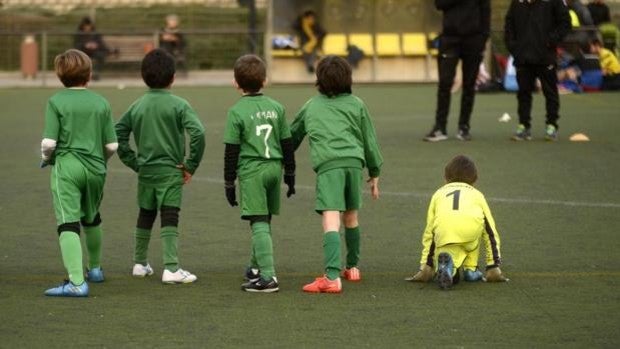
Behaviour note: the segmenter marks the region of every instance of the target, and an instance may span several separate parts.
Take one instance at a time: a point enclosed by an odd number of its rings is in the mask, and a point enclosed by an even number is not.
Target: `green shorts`
[[[279,214],[280,204],[280,188],[282,173],[282,164],[278,161],[272,161],[263,163],[261,170],[251,177],[239,179],[241,215],[242,217],[258,215],[275,215]]]
[[[99,208],[103,197],[103,190],[105,182],[105,175],[95,174],[89,171],[80,161],[80,160],[70,153],[66,153],[57,157],[51,173],[51,188],[56,219],[58,225],[83,221],[89,223],[93,222],[99,212]]]
[[[315,210],[320,213],[324,211],[340,211],[357,210],[361,208],[362,204],[362,183],[363,179],[362,170],[358,168],[335,168],[318,174],[316,180],[316,203]]]
[[[158,175],[139,175],[138,184],[137,199],[139,207],[148,210],[159,210],[163,206],[180,208],[182,200],[183,176],[181,171]]]

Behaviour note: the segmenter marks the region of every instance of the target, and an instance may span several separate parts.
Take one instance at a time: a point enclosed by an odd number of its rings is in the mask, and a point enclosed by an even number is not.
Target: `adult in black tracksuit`
[[[490,33],[490,19],[491,13],[490,0],[435,0],[435,5],[437,9],[443,12],[443,27],[439,42],[438,68],[439,78],[435,124],[430,133],[423,139],[427,141],[439,141],[447,139],[446,129],[451,97],[451,91],[459,59],[462,60],[462,96],[457,138],[461,140],[470,140],[470,119],[474,103],[475,89],[475,83],[487,39]]]
[[[563,38],[571,29],[571,24],[568,9],[563,0],[513,0],[510,6],[505,19],[505,40],[507,48],[513,56],[517,74],[517,79],[519,90],[517,95],[518,101],[519,126],[513,138],[515,140],[530,140],[532,93],[535,88],[536,78],[540,79],[544,96],[546,100],[546,138],[550,140],[557,140],[557,134],[559,114],[559,96],[557,86],[556,63],[556,48]]]

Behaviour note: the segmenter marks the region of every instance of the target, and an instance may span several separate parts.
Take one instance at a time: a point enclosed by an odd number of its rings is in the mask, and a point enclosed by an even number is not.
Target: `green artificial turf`
[[[273,221],[275,257],[281,292],[269,295],[243,293],[239,288],[250,245],[249,228],[226,203],[222,181],[223,151],[222,136],[227,108],[239,97],[233,88],[180,88],[173,91],[191,102],[206,125],[207,148],[202,165],[184,194],[180,228],[180,259],[182,267],[198,275],[196,285],[165,286],[161,284],[161,246],[155,230],[149,259],[157,274],[142,281],[131,277],[133,232],[136,216],[136,177],[115,158],[111,159],[102,212],[105,237],[103,259],[106,282],[91,285],[91,296],[86,299],[46,298],[42,291],[61,281],[64,275],[49,192],[49,169],[39,170],[39,148],[46,100],[55,90],[47,89],[0,90],[0,210],[2,236],[0,242],[0,347],[337,347],[619,347],[620,269],[618,227],[620,211],[620,188],[616,181],[620,166],[618,94],[567,95],[561,98],[560,140],[554,144],[542,141],[544,114],[542,95],[535,96],[533,142],[514,143],[508,139],[516,127],[516,97],[510,94],[478,95],[472,122],[473,142],[463,143],[452,139],[436,145],[420,140],[431,127],[435,106],[435,86],[379,85],[354,87],[354,92],[365,100],[373,116],[385,160],[380,185],[382,197],[374,203],[367,193],[360,217],[362,232],[362,283],[345,283],[341,295],[313,295],[301,293],[301,286],[322,272],[321,219],[313,212],[314,194],[307,142],[298,151],[297,196],[283,200],[282,214]],[[452,291],[442,292],[433,284],[415,284],[402,281],[417,269],[428,200],[442,182],[443,166],[454,154],[469,154],[479,166],[478,188],[487,196],[502,239],[503,269],[511,282],[504,284],[459,284]],[[289,122],[305,100],[315,93],[313,86],[275,86],[265,91],[286,105]],[[98,89],[111,103],[116,120],[143,89]],[[588,143],[568,142],[569,134],[583,131],[593,140]],[[454,96],[449,132],[455,134],[459,94]],[[510,124],[497,121],[505,111],[514,116]]]

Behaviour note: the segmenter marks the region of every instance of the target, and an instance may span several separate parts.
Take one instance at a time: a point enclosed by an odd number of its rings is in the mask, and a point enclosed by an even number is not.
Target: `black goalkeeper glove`
[[[284,183],[288,186],[288,190],[286,194],[287,198],[289,198],[296,193],[295,188],[295,175],[289,175],[285,174],[284,177]]]
[[[225,190],[226,198],[231,207],[238,206],[238,203],[236,199],[236,190],[234,182],[230,183],[226,183],[225,186]]]

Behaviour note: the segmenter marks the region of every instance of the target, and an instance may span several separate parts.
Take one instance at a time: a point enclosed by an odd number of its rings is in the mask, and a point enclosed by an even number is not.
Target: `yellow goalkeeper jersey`
[[[486,266],[501,265],[500,241],[490,209],[483,194],[472,186],[465,183],[456,182],[446,184],[435,192],[430,203],[427,216],[427,223],[422,239],[423,251],[420,263],[431,265],[435,248],[451,244],[469,243],[483,238],[486,250]]]

